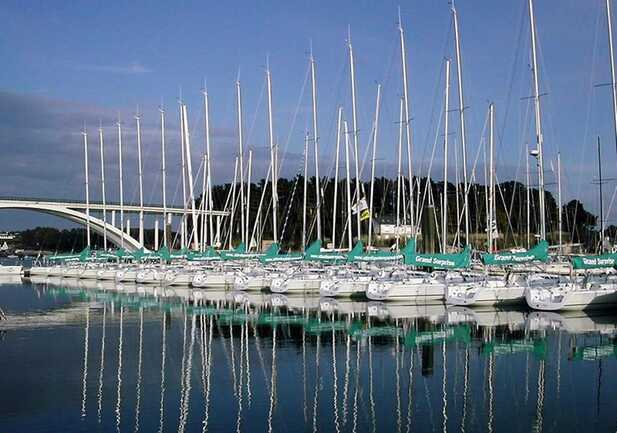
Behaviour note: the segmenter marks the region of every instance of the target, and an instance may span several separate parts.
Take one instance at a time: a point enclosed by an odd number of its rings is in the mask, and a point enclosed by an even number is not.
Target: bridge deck
[[[86,209],[86,204],[82,201],[62,199],[48,199],[25,197],[12,197],[0,196],[0,204],[9,202],[13,204],[45,205],[60,206],[72,209]],[[154,214],[163,214],[164,210],[162,206],[158,204],[144,204],[143,209],[145,213]],[[140,207],[138,203],[123,203],[124,212],[131,213],[136,213],[140,211]],[[179,215],[185,212],[183,208],[175,206],[167,206],[167,213],[172,214]],[[90,209],[94,211],[103,211],[103,206],[102,202],[96,201],[90,201]],[[120,211],[120,204],[117,202],[106,202],[106,209],[109,211]],[[213,210],[215,211],[201,211],[200,214],[219,216],[225,216],[229,212]]]

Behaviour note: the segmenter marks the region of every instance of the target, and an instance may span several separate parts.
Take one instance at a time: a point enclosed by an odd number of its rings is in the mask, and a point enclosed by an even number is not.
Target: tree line
[[[445,189],[443,181],[415,177],[411,183],[414,200],[412,204],[409,199],[410,182],[403,178],[400,187],[397,178],[375,178],[373,202],[374,231],[380,222],[395,222],[398,196],[404,197],[399,204],[401,223],[405,214],[409,223],[411,212],[421,217],[420,233],[425,249],[435,249],[441,220],[444,189],[448,199],[447,217],[449,243],[464,243],[464,223],[461,218],[463,210],[463,184],[448,183]],[[535,234],[539,232],[539,191],[516,181],[507,181],[496,186],[496,221],[499,233],[498,248],[527,246],[529,224],[530,244],[536,243]],[[562,239],[564,243],[581,243],[589,251],[595,250],[599,242],[598,217],[587,210],[579,200],[571,200],[559,209],[557,201],[551,192],[545,191],[547,236],[551,245],[559,242],[559,211],[562,217]],[[304,178],[299,175],[292,179],[278,179],[278,238],[283,248],[298,250],[302,240]],[[15,243],[16,248],[50,251],[79,251],[86,245],[86,228],[58,229],[47,227],[21,231]],[[333,215],[335,187],[333,179],[320,180],[322,237],[324,243],[332,242],[332,226],[336,222],[336,246],[346,246],[347,200],[346,181],[339,181],[337,191],[337,213]],[[470,243],[477,249],[486,248],[487,208],[487,187],[480,184],[469,184],[468,189]],[[266,240],[273,238],[271,185],[263,179],[250,185],[250,233],[262,202],[256,238]],[[307,179],[307,243],[316,238],[316,225],[317,205],[315,176]],[[221,232],[223,247],[228,246],[230,234],[233,246],[241,240],[240,226],[239,189],[236,185],[236,209],[233,225],[226,217]],[[231,183],[213,186],[212,194],[214,210],[231,209]],[[360,196],[370,203],[370,182],[360,182]],[[154,229],[148,229],[144,231],[145,245],[151,248],[154,243]],[[91,238],[93,248],[102,248],[103,238],[92,231]],[[352,214],[352,236],[357,241],[356,216]],[[352,203],[356,202],[356,183],[351,180]],[[605,232],[613,238],[617,233],[617,227],[609,226]],[[367,237],[368,221],[362,221],[362,239]],[[179,247],[179,236],[172,231],[175,249]],[[130,233],[137,238],[138,230],[134,227]],[[387,246],[384,242],[376,238],[376,245]],[[201,206],[201,197],[197,197],[197,206]],[[193,219],[187,218],[189,230]],[[163,240],[161,227],[159,241]]]

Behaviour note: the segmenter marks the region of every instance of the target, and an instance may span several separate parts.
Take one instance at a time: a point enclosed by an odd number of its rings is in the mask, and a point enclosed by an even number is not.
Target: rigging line
[[[300,178],[299,173],[294,177],[296,178],[292,191],[290,199],[289,197],[286,213],[285,220],[282,229],[280,238],[282,243],[291,210],[293,203],[297,187],[298,182]]]
[[[451,39],[453,30],[451,20],[449,18],[447,25],[448,30],[445,32],[445,36],[442,47],[442,51],[443,55],[439,65],[439,69],[433,89],[434,89],[428,126],[426,130],[424,141],[423,151],[419,169],[416,172],[418,177],[420,177],[426,168],[426,176],[428,176],[427,159],[427,148],[426,143],[428,143],[430,138],[432,125],[434,125],[437,117],[441,118],[443,109],[443,93],[441,92],[442,88],[444,69],[444,65],[445,59],[449,57],[449,50],[448,46]],[[439,111],[436,110],[438,102],[436,101],[441,101]],[[437,129],[439,132],[440,122]]]
[[[463,191],[464,194],[468,194],[471,187],[474,182],[476,182],[476,169],[478,164],[480,153],[481,148],[482,150],[482,143],[477,150],[475,159],[472,168],[470,178],[468,185],[467,191]],[[458,224],[461,224],[464,215],[466,210],[464,204],[462,205],[460,216],[459,214]],[[488,126],[488,116],[487,116],[482,130],[481,137],[486,137],[486,130]]]
[[[444,102],[442,102],[439,112],[443,114],[439,116],[432,147],[431,157],[429,161],[429,164],[425,178],[425,186],[421,203],[420,204],[418,213],[418,217],[416,221],[417,227],[413,228],[416,233],[420,226],[420,222],[422,218],[423,214],[424,206],[426,202],[428,188],[431,187],[432,189],[431,173],[438,140],[441,135],[440,133],[442,120],[443,120]]]
[[[589,139],[591,119],[593,108],[593,103],[595,99],[595,87],[593,84],[596,68],[596,63],[598,46],[598,42],[600,23],[602,13],[599,7],[596,16],[596,23],[594,37],[593,53],[592,55],[591,70],[589,76],[589,88],[591,89],[590,96],[587,101],[587,110],[586,117],[583,140],[583,143],[587,143]],[[580,152],[578,160],[586,164],[588,160],[586,157],[591,153],[586,151],[585,145],[580,146]],[[578,212],[578,206],[575,206],[573,218],[574,220],[570,225],[571,230],[570,234],[572,240],[574,238],[576,227],[575,223]],[[580,178],[583,174],[582,171],[579,175],[578,188],[575,197],[580,197],[583,185],[583,183]]]
[[[519,139],[521,144],[526,143],[523,137],[527,136],[529,122],[528,122],[531,106],[531,99],[528,99],[526,105],[523,124],[524,126],[524,131]],[[522,162],[523,158],[529,158],[528,149],[527,143],[525,146],[520,145],[519,156],[519,168],[522,166]],[[514,185],[509,208],[507,211],[511,216],[514,205],[514,202],[517,192],[519,185],[517,181]],[[515,178],[518,182],[520,174],[518,169],[517,169]],[[525,181],[520,183],[524,183],[526,188],[528,188],[526,174],[525,175]],[[513,238],[517,247],[518,245],[517,240]],[[519,225],[522,220],[519,216]],[[527,160],[525,165],[527,168],[528,162]],[[519,227],[519,233],[521,228]]]
[[[262,85],[253,117],[245,140],[250,150],[251,146],[254,150],[254,146],[250,145],[256,124],[258,114],[261,107],[262,106],[266,88],[266,83],[267,82],[263,81]]]
[[[508,223],[509,230],[510,230],[513,236],[513,240],[515,241],[515,246],[518,246],[518,242],[517,244],[516,239],[514,236],[514,229],[512,224],[511,217],[510,213],[508,211],[506,202],[504,194],[500,183],[497,174],[495,174],[495,177],[497,185],[498,190],[500,194],[506,215]],[[495,219],[497,219],[497,215],[495,215]],[[496,209],[495,212],[496,214]]]
[[[501,130],[498,134],[497,148],[503,148],[503,142],[506,134],[506,130],[510,116],[512,97],[514,88],[514,84],[516,76],[516,66],[520,60],[522,48],[523,32],[526,14],[526,7],[521,7],[515,53],[512,62],[509,82]],[[514,178],[518,180],[522,169],[522,162],[521,153],[527,154],[521,145],[519,150],[518,163]],[[518,184],[515,183],[513,190],[511,204],[508,211],[508,207],[504,202],[504,208],[505,210],[511,214]],[[499,151],[498,153],[499,163],[503,164]],[[528,108],[530,102],[528,100]],[[512,232],[515,241],[514,233]]]
[[[305,78],[301,88],[300,94],[293,115],[292,120],[284,146],[278,169],[277,175],[279,176],[286,161],[286,158],[288,154],[288,150],[295,127],[296,120],[299,114],[306,88],[310,75],[310,65],[308,65],[306,71]],[[278,149],[278,139],[276,145]]]

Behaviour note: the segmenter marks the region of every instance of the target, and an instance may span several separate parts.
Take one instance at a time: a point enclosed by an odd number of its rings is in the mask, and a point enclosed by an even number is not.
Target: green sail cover
[[[400,251],[396,252],[387,251],[379,250],[375,252],[362,253],[352,257],[351,261],[358,262],[385,262],[400,261],[404,260],[406,255],[413,253],[412,248],[416,248],[412,242],[408,242]]]
[[[321,240],[315,240],[306,251],[304,259],[307,261],[332,262],[352,262],[358,255],[362,254],[364,247],[363,241],[358,241],[350,252],[346,253],[334,252],[321,252]]]
[[[304,254],[300,253],[293,253],[279,254],[280,248],[277,243],[272,245],[269,253],[259,258],[262,263],[271,263],[290,262],[299,261],[304,258]],[[272,247],[276,244],[276,248]],[[309,251],[309,249],[306,250]]]
[[[524,263],[528,263],[536,261],[545,262],[548,260],[548,248],[549,246],[547,241],[543,240],[535,246],[527,251],[514,253],[510,252],[499,252],[492,254],[487,253],[482,255],[482,260],[485,265],[511,265]]]
[[[65,254],[59,255],[57,254],[48,258],[48,260],[53,261],[62,261],[60,262],[69,261],[78,261],[82,262],[87,261],[90,256],[91,251],[89,247],[85,247],[80,253],[76,254]]]
[[[236,249],[224,251],[220,251],[220,256],[225,260],[237,260],[254,259],[259,258],[265,255],[272,255],[278,254],[279,247],[277,243],[272,243],[266,252],[259,253],[257,252],[248,252],[246,248],[244,243],[240,243],[240,245]]]
[[[203,252],[198,253],[196,252],[189,252],[187,255],[187,259],[190,261],[217,261],[222,259],[218,252],[212,247],[210,247]]]
[[[461,269],[470,267],[471,263],[471,248],[468,244],[463,251],[459,253],[447,254],[417,254],[415,246],[416,242],[415,238],[411,238],[408,243],[408,247],[405,256],[405,264],[421,267],[427,267],[435,269]]]
[[[574,269],[588,269],[611,268],[617,266],[617,254],[604,254],[602,255],[596,255],[582,256],[572,257],[571,260]]]

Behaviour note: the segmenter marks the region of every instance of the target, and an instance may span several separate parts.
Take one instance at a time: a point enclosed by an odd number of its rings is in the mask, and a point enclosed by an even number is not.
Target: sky
[[[254,150],[253,179],[265,177],[269,157],[265,81],[266,64],[272,71],[274,134],[281,150],[281,176],[290,177],[301,171],[304,136],[311,127],[311,96],[308,69],[311,46],[316,63],[321,174],[333,174],[337,106],[343,106],[345,120],[352,120],[347,40],[350,33],[354,51],[358,104],[358,132],[363,178],[369,177],[369,150],[378,82],[383,88],[377,139],[377,175],[392,176],[395,171],[402,83],[397,10],[400,6],[407,47],[414,173],[443,179],[443,134],[444,66],[446,57],[455,60],[450,6],[447,0],[379,1],[300,1],[64,2],[4,0],[0,6],[2,71],[0,78],[0,138],[2,181],[0,195],[84,199],[84,182],[82,128],[88,132],[92,200],[100,199],[100,165],[97,130],[101,125],[104,133],[107,199],[118,199],[117,118],[121,119],[123,130],[126,201],[137,201],[137,156],[134,113],[141,113],[143,135],[145,202],[161,201],[159,106],[165,108],[167,127],[168,196],[176,203],[180,201],[179,99],[188,104],[194,175],[198,178],[204,147],[203,89],[207,87],[210,99],[214,183],[228,182],[233,176],[234,161],[238,150],[235,81],[241,80],[245,148]],[[541,101],[548,189],[556,192],[556,154],[561,152],[564,201],[576,197],[592,210],[598,211],[598,188],[591,184],[597,172],[596,136],[601,138],[605,178],[615,177],[617,160],[611,108],[610,78],[605,0],[543,0],[535,5],[539,46]],[[496,172],[499,180],[525,179],[525,146],[534,146],[529,29],[526,1],[456,0],[460,26],[469,166],[475,169],[477,182],[483,183],[487,134],[485,122],[489,102],[494,102],[497,116]],[[43,224],[68,225],[53,217],[5,210],[0,213],[0,230],[17,230]],[[449,113],[451,150],[460,145],[458,115],[453,111]],[[607,183],[604,199],[609,222],[617,219],[609,209],[616,184]],[[454,64],[451,79],[451,110],[459,108]],[[454,149],[449,157],[450,179],[455,175]]]

